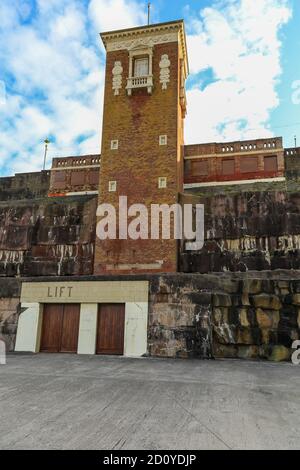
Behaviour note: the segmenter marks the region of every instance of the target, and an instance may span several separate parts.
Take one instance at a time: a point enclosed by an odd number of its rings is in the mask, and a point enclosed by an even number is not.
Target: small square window
[[[159,189],[163,189],[167,188],[167,178],[165,177],[159,177],[158,180],[158,187]]]
[[[117,182],[115,181],[109,181],[109,192],[116,192],[117,188]]]
[[[167,135],[162,135],[160,136],[159,137],[159,144],[160,146],[164,146],[167,145]]]
[[[117,140],[112,140],[111,143],[111,150],[117,150],[118,148],[119,141]]]

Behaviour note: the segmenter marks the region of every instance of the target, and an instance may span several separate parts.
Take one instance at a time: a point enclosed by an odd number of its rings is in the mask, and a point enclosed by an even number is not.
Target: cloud
[[[0,107],[6,105],[6,89],[5,84],[1,79],[0,84]]]
[[[105,58],[99,35],[99,31],[137,25],[144,21],[144,16],[136,1],[114,0],[99,0],[95,1],[69,0],[20,0],[16,2],[0,0],[0,60],[1,64],[0,75],[0,174],[4,175],[16,172],[39,170],[42,166],[43,158],[43,142],[46,137],[50,137],[49,164],[52,156],[100,152],[100,141]]]
[[[144,2],[138,2],[131,0],[91,0],[89,7],[89,16],[95,27],[99,31],[109,31],[138,26],[146,23],[145,6]]]
[[[224,141],[273,135],[268,126],[270,113],[279,103],[276,87],[281,73],[280,56],[281,43],[279,33],[282,26],[287,23],[291,15],[288,0],[261,0],[257,2],[250,0],[215,1],[212,7],[206,8],[191,18],[188,24],[188,45],[191,70],[191,84],[188,93],[188,115],[186,125],[186,142]],[[208,70],[213,77],[213,81],[203,86],[201,79]]]
[[[52,156],[100,152],[105,58],[98,32],[146,24],[145,2],[140,0],[44,0],[0,0],[0,7],[0,171],[2,175],[25,171],[40,170],[43,162],[43,140],[50,136],[49,164]],[[186,142],[236,139],[271,134],[267,125],[271,110],[278,105],[276,86],[281,73],[280,58],[281,42],[279,36],[280,29],[288,20],[291,13],[288,7],[288,0],[212,0],[212,6],[197,12],[189,12],[187,24],[191,74],[188,93],[188,116],[186,126]]]

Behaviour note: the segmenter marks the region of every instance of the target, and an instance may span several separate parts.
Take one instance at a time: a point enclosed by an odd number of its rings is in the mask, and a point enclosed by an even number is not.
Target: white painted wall
[[[124,355],[128,357],[140,357],[147,352],[147,337],[148,315],[148,302],[141,302],[139,303],[126,303],[125,316],[125,327],[124,350]]]
[[[98,304],[88,304],[84,303],[81,304],[80,317],[79,333],[78,346],[78,354],[86,354],[91,355],[95,354],[96,348],[97,321],[98,309]]]
[[[38,352],[39,348],[40,335],[41,319],[40,303],[25,303],[20,306],[26,309],[25,311],[21,313],[19,317],[18,324],[16,339],[15,351],[24,352]]]

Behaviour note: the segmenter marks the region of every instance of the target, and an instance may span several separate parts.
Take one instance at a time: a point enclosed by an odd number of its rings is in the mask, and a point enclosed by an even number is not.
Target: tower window
[[[109,192],[116,192],[117,188],[117,182],[115,181],[109,181]]]
[[[149,58],[147,57],[143,57],[145,58],[136,58],[134,61],[134,77],[144,77],[149,75]]]
[[[167,188],[167,178],[165,177],[159,177],[158,180],[158,187],[159,189],[163,189]]]
[[[119,144],[118,140],[112,140],[111,143],[111,150],[117,150],[118,148],[118,144]]]
[[[162,135],[160,136],[159,137],[159,144],[160,146],[164,146],[167,145],[167,135]]]

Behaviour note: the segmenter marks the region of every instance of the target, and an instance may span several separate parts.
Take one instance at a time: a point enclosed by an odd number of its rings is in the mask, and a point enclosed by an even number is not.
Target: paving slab
[[[287,363],[276,363],[229,360],[203,361],[143,358],[136,359],[102,356],[85,356],[54,354],[13,354],[8,356],[6,366],[0,366],[0,449],[64,449],[129,450],[144,449],[148,450],[233,449],[300,449],[300,367]]]

